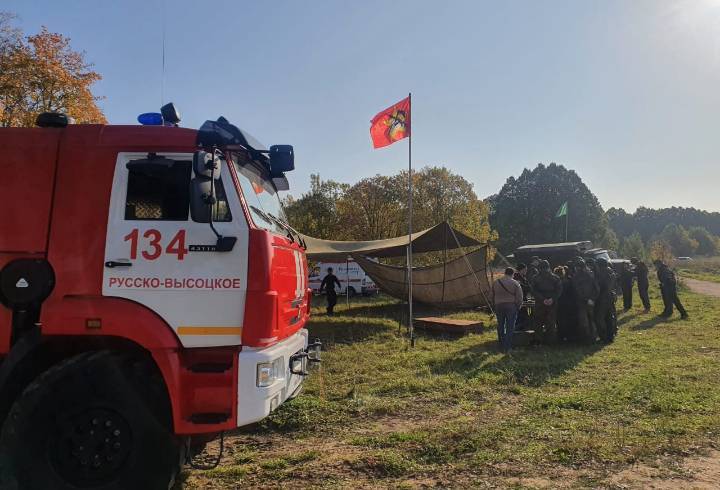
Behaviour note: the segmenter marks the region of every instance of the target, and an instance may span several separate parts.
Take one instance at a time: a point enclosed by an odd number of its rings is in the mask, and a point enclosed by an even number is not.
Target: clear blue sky
[[[4,0],[0,9],[18,13],[22,30],[33,34],[42,25],[71,37],[73,47],[84,51],[104,78],[95,91],[106,98],[101,104],[111,123],[134,123],[137,114],[158,109],[161,98],[161,48],[163,9],[167,25],[165,101],[174,101],[182,111],[185,126],[196,127],[206,119],[223,115],[267,144],[294,143],[297,171],[290,176],[294,194],[308,189],[309,173],[350,183],[375,173],[389,174],[407,166],[406,141],[373,152],[368,135],[369,120],[378,111],[413,92],[414,166],[443,164],[472,182],[480,198],[496,193],[508,177],[540,162],[558,162],[577,171],[606,208],[680,205],[720,211],[720,0],[451,1],[217,1],[173,0],[73,1]]]

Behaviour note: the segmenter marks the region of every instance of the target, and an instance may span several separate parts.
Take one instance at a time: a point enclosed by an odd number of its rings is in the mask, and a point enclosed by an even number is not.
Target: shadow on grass
[[[377,318],[364,318],[360,321],[356,317],[314,315],[308,325],[310,338],[318,338],[323,342],[325,350],[331,349],[335,344],[349,344],[383,336],[395,335],[398,330],[397,323],[387,319]]]
[[[618,316],[618,326],[621,326],[625,324],[634,319],[642,313],[637,312],[633,312],[631,313],[620,313]]]
[[[661,323],[668,323],[676,321],[677,319],[670,318],[658,316],[654,317],[639,323],[629,328],[634,331],[641,330],[645,330],[650,329]]]
[[[587,357],[602,349],[603,345],[564,345],[550,346],[544,345],[515,348],[509,355],[505,355],[497,359],[496,355],[499,349],[496,341],[490,340],[455,353],[451,356],[431,364],[432,373],[439,374],[455,373],[467,378],[475,378],[485,374],[498,375],[504,378],[506,382],[515,382],[522,385],[535,387],[540,386],[571,369]]]
[[[401,324],[404,329],[407,324],[408,312],[407,303],[396,302],[398,303],[370,304],[351,305],[349,309],[342,308],[336,312],[340,315],[349,317],[389,319],[393,321],[397,324]],[[416,303],[413,307],[413,316],[415,319],[423,317],[438,317],[442,318],[461,317],[480,318],[480,321],[487,316],[487,312],[470,309],[444,309]],[[487,320],[483,321],[487,325]]]

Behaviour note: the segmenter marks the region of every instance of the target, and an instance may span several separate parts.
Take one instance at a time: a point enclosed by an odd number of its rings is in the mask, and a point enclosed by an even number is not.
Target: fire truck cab
[[[259,421],[300,390],[310,362],[319,361],[320,343],[309,344],[306,325],[310,308],[307,264],[302,237],[286,223],[277,190],[287,190],[286,172],[295,168],[292,146],[265,147],[223,118],[207,122],[197,131],[166,124],[137,126],[69,125],[55,114],[39,117],[39,128],[0,128],[0,425],[0,488],[36,489],[63,488],[169,488],[188,454],[216,434]]]

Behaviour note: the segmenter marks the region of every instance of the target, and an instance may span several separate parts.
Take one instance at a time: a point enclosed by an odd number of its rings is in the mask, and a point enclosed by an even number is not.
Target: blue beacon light
[[[141,114],[137,117],[138,122],[143,125],[163,125],[163,118],[161,114],[153,112],[150,112]]]

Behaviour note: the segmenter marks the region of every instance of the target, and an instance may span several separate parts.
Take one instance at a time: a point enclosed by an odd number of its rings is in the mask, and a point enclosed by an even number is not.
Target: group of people
[[[632,258],[629,263],[625,263],[620,273],[620,286],[623,297],[623,306],[625,311],[629,311],[633,305],[633,284],[636,279],[638,292],[646,314],[650,312],[649,287],[649,271],[645,263],[637,258]],[[658,316],[665,317],[670,317],[675,306],[683,319],[689,317],[677,294],[677,281],[674,273],[667,264],[660,260],[654,260],[654,264],[659,282],[664,306],[664,311]]]
[[[519,264],[516,270],[510,267],[505,270],[505,274],[493,283],[492,291],[497,321],[498,340],[502,349],[507,352],[512,346],[512,338],[515,331],[531,328],[544,343],[554,343],[563,340],[593,343],[599,340],[606,343],[612,342],[617,332],[617,318],[615,306],[619,286],[623,294],[625,311],[631,309],[633,281],[637,279],[639,293],[647,314],[650,310],[648,268],[642,261],[636,258],[631,259],[632,267],[624,267],[619,277],[605,258],[587,259],[576,257],[563,266],[552,269],[548,261],[534,256],[529,265]],[[655,260],[655,265],[665,308],[661,316],[669,317],[676,306],[683,319],[688,317],[678,297],[676,278],[672,270],[660,260]]]

